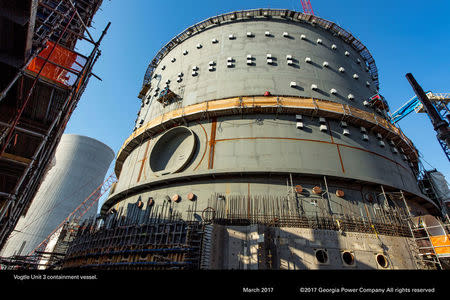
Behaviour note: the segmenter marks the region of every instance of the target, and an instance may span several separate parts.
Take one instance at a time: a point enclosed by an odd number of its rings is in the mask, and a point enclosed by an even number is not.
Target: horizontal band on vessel
[[[183,124],[187,121],[191,121],[213,117],[235,115],[260,113],[287,114],[303,114],[318,117],[324,117],[347,121],[348,123],[366,127],[391,139],[402,148],[406,156],[415,164],[418,159],[418,153],[411,141],[405,136],[401,130],[382,117],[378,117],[374,114],[345,104],[312,98],[286,97],[248,96],[250,97],[236,97],[224,99],[207,101],[173,110],[149,121],[135,131],[125,142],[119,151],[117,156],[115,168],[115,173],[119,177],[124,162],[130,153],[146,139],[178,123]]]

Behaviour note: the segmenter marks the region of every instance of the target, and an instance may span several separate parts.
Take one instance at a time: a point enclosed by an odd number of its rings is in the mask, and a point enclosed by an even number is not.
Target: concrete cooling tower
[[[318,17],[288,10],[256,9],[229,13],[213,17],[188,28],[168,42],[156,55],[149,65],[139,97],[142,101],[133,132],[118,153],[115,168],[118,182],[101,209],[103,219],[96,232],[81,231],[67,254],[65,268],[84,267],[107,269],[344,269],[419,269],[418,258],[410,246],[411,230],[404,221],[405,216],[437,213],[439,208],[422,193],[417,184],[418,154],[412,142],[396,127],[389,122],[388,104],[380,94],[377,69],[369,50],[354,36],[336,24]]]
[[[45,239],[49,234],[53,232],[64,219],[103,182],[106,173],[114,156],[114,152],[106,145],[94,139],[84,136],[69,134],[64,134],[60,141],[50,168],[25,216],[21,217],[18,223],[1,252],[1,256],[6,257],[14,255],[27,255]],[[85,216],[91,216],[96,214],[95,206]]]

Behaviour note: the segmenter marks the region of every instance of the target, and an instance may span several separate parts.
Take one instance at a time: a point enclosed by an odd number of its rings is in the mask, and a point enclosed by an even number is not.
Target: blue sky
[[[101,45],[102,54],[92,71],[102,79],[102,82],[92,77],[64,133],[82,134],[100,140],[108,145],[117,153],[124,141],[131,133],[141,103],[137,96],[141,88],[144,74],[148,64],[158,50],[172,38],[189,26],[215,15],[238,10],[258,8],[284,8],[294,10],[302,10],[300,1],[287,0],[269,1],[246,0],[210,1],[202,0],[192,1],[104,0],[101,9],[95,16],[91,34],[95,37],[99,37],[107,22],[111,21],[111,26]],[[375,60],[378,69],[380,81],[380,92],[387,100],[393,112],[415,94],[404,75],[410,71],[423,88],[435,92],[450,92],[450,62],[449,58],[450,40],[450,22],[447,15],[450,10],[450,1],[431,0],[426,2],[417,0],[382,0],[372,1],[350,0],[311,0],[315,15],[336,23],[354,35],[368,48]],[[450,175],[450,164],[441,149],[430,121],[426,115],[413,113],[398,123],[405,134],[410,138],[423,156],[426,169],[436,168],[444,174],[449,181]],[[77,48],[82,54],[87,49],[82,43]]]

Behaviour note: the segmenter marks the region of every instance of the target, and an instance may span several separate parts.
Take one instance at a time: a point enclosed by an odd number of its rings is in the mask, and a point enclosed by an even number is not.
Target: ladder
[[[211,242],[213,230],[213,225],[212,225],[206,224],[208,225],[203,225],[203,236],[202,241],[201,248],[200,269],[209,269],[212,267],[210,266],[211,260]]]
[[[429,233],[425,226],[421,227],[419,226],[415,226],[412,220],[413,216],[411,213],[402,190],[400,190],[401,200],[402,200],[407,212],[407,216],[403,220],[407,222],[410,232],[411,236],[413,240],[411,244],[411,240],[407,238],[409,249],[414,259],[415,264],[417,269],[427,269],[430,265],[434,267],[438,266],[441,270],[443,269],[437,254],[433,245],[431,241]],[[430,251],[425,252],[427,248]],[[426,246],[422,247],[425,242]],[[425,232],[425,237],[423,232]]]
[[[424,268],[431,263],[432,266],[438,266],[442,270],[443,268],[440,261],[437,253],[435,247],[431,241],[430,237],[429,232],[426,226],[415,226],[412,221],[410,217],[407,220],[407,221],[412,237],[414,241],[415,249],[414,249],[416,261],[418,260],[419,264]]]

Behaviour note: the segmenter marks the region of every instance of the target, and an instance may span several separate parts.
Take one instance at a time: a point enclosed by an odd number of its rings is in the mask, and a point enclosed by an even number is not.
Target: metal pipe
[[[41,30],[45,23],[46,24],[48,22],[55,12],[57,12],[57,9],[61,6],[63,2],[61,1],[56,5],[55,9],[51,9],[51,12],[42,23],[39,27],[35,29],[36,35],[40,36],[37,33]],[[50,35],[46,35],[49,37],[50,37]],[[43,1],[38,1],[41,2]],[[67,14],[67,11],[66,12]]]
[[[93,42],[94,40],[89,31],[88,30],[88,29],[83,20],[79,14],[77,9],[74,4],[73,4],[71,0],[67,0],[71,6],[74,10],[77,16],[85,30]],[[97,43],[99,43],[98,41]]]
[[[44,134],[42,134],[26,129],[19,127],[15,126],[17,127],[15,129],[20,132],[26,133],[34,136],[41,137],[41,138],[44,137]],[[0,126],[10,127],[11,125],[7,123],[0,121]]]
[[[75,74],[77,74],[81,71],[79,71],[65,67],[57,63],[50,61],[49,60],[42,57],[38,55],[37,58],[41,59],[45,61],[48,60],[48,64],[49,63],[65,70],[69,72]]]
[[[93,44],[95,44],[94,40],[87,39],[87,38],[79,34],[72,30],[68,29],[67,31],[75,35],[80,38],[85,40]],[[60,12],[47,5],[44,3],[40,3],[38,4],[45,8],[53,11],[57,14],[62,16],[64,15]]]
[[[5,155],[4,156],[0,156],[0,159],[3,160],[7,161],[8,162],[18,164],[23,166],[27,166],[28,165],[27,162],[21,161],[18,159],[12,159],[12,158]]]
[[[326,186],[327,199],[329,210],[330,215],[332,216],[335,213],[333,213],[331,205],[329,192],[327,183],[326,176],[324,176],[325,188]]]
[[[102,34],[96,44],[96,45],[89,56],[87,61],[85,65],[85,70],[83,74],[89,69],[89,73],[93,65],[92,61],[96,59],[94,56],[97,53],[100,43],[106,34],[111,24],[111,22],[109,22],[103,31]],[[82,77],[80,77],[79,75],[77,79],[77,80],[74,84],[68,97],[69,97],[69,101],[66,101],[63,106],[62,110],[64,110],[67,106],[72,98],[72,96],[76,88],[79,86],[81,87],[81,85],[79,85],[79,81],[80,81]],[[86,78],[86,76],[85,76],[82,78]]]
[[[446,143],[449,148],[450,146],[450,132],[449,125],[447,121],[443,120],[438,112],[425,93],[422,88],[417,82],[411,73],[407,73],[406,77],[413,89],[418,98],[421,102],[430,118],[433,125],[434,129],[437,133],[438,138]]]
[[[426,95],[422,88],[417,82],[411,73],[407,73],[406,76],[407,79],[411,85],[416,95],[421,102],[430,117],[431,120],[433,124],[435,130],[441,126],[445,124],[434,106]]]
[[[408,217],[412,217],[412,215],[411,214],[405,198],[402,190],[400,190],[401,197],[402,199],[408,214]]]

